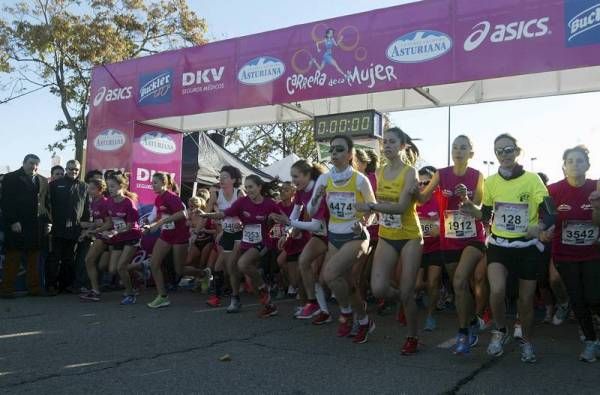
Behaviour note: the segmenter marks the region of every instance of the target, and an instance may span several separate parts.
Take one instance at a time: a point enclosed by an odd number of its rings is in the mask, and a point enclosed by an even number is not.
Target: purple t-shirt
[[[122,201],[116,202],[113,198],[107,199],[106,213],[111,217],[113,225],[113,230],[119,231],[127,226],[127,224],[131,224],[131,229],[125,232],[119,233],[108,240],[111,243],[117,243],[125,241],[134,240],[141,238],[141,234],[138,223],[139,215],[134,202],[129,197],[124,197]]]
[[[188,226],[187,228],[185,217],[173,222],[168,222],[162,225],[161,230],[160,238],[170,244],[186,244],[190,238]],[[155,204],[158,220],[164,216],[169,216],[181,211],[185,210],[185,206],[179,196],[170,191],[166,191],[156,197]]]
[[[250,248],[258,244],[263,244],[267,243],[268,235],[267,221],[270,213],[283,213],[280,208],[271,198],[264,198],[262,202],[258,204],[253,202],[249,197],[245,196],[236,200],[230,208],[226,209],[223,213],[226,217],[239,217],[243,224],[243,234],[241,248],[246,249]]]

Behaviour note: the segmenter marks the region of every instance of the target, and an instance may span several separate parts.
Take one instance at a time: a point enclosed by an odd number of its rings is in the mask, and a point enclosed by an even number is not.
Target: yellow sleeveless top
[[[364,214],[356,211],[356,203],[363,203],[364,199],[357,186],[357,172],[353,171],[351,178],[343,185],[335,185],[331,177],[328,178],[326,188],[326,200],[330,215],[329,224],[329,230],[334,233],[352,233],[352,227],[355,222],[363,217]]]
[[[416,200],[413,200],[402,215],[396,214],[380,214],[379,219],[379,237],[391,240],[397,240],[418,239],[422,238],[421,229],[418,216],[416,209]],[[404,187],[407,172],[410,167],[406,165],[394,180],[388,180],[384,178],[384,168],[379,169],[377,175],[377,186],[376,197],[378,202],[399,203],[400,194]]]

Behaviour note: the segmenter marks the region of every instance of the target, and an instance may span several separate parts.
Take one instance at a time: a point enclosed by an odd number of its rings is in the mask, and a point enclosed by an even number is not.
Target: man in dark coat
[[[76,160],[67,161],[65,176],[50,183],[49,190],[49,200],[50,216],[52,223],[52,230],[51,251],[46,261],[46,286],[48,295],[56,294],[61,291],[73,292],[72,286],[75,279],[75,247],[81,234],[81,220],[89,221],[89,212],[87,190],[86,184],[79,179],[80,163]]]
[[[41,218],[47,215],[45,203],[48,186],[47,179],[37,173],[40,161],[38,156],[30,154],[24,158],[23,165],[19,170],[6,174],[2,181],[2,197],[0,202],[3,214],[3,227],[5,234],[6,258],[4,267],[1,296],[6,297],[14,297],[15,284],[23,254],[26,258],[27,284],[30,295],[39,295],[41,291],[38,264],[40,252],[40,242],[44,231],[41,225]]]

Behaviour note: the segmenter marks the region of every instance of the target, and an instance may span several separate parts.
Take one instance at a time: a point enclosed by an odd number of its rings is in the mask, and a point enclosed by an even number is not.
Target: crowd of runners
[[[561,159],[565,179],[547,186],[545,176],[527,171],[517,162],[522,149],[514,137],[505,133],[496,137],[493,148],[499,163],[498,172],[488,177],[468,165],[475,152],[471,139],[463,135],[454,138],[451,149],[453,165],[446,168],[414,168],[420,156],[416,143],[398,127],[385,130],[381,161],[374,153],[355,149],[351,139],[343,135],[330,140],[330,168],[299,159],[290,169],[292,182],[267,182],[254,174],[243,179],[240,170],[231,166],[222,167],[218,184],[198,191],[187,203],[181,200],[169,174],[155,173],[151,179],[156,198],[154,211],[141,221],[135,196],[128,191],[128,175],[118,172],[90,172],[86,177],[85,207],[76,208],[65,224],[58,224],[56,207],[45,203],[61,190],[51,181],[39,203],[53,229],[78,228],[76,243],[87,239],[90,245],[84,258],[89,283],[78,297],[85,302],[101,302],[101,273],[110,273],[124,289],[122,305],[135,305],[138,292],[135,279],[139,266],[131,262],[144,235],[159,234],[153,248],[149,267],[157,295],[147,306],[154,309],[170,306],[169,288],[190,280],[209,293],[207,304],[212,307],[226,306],[225,313],[237,313],[243,309],[243,299],[254,293],[261,306],[259,317],[266,318],[278,315],[277,300],[291,293],[299,302],[293,318],[319,325],[336,325],[335,336],[351,338],[354,343],[365,343],[376,328],[374,314],[368,314],[368,301],[380,312],[396,302],[398,323],[408,328],[400,353],[408,356],[417,352],[419,333],[437,329],[436,312],[451,297],[456,311],[456,340],[451,352],[466,355],[478,344],[480,331],[492,328],[487,353],[499,357],[508,338],[519,338],[522,362],[536,362],[533,343],[534,305],[542,301],[546,311],[544,320],[559,325],[572,313],[578,322],[583,345],[579,359],[593,363],[600,354],[597,324],[600,313],[600,182],[587,178],[591,158],[584,145],[566,149]],[[7,175],[3,182],[2,205],[5,235],[9,245],[3,276],[3,296],[13,293],[17,253],[38,247],[18,243],[20,234],[26,231],[9,196],[16,183]],[[33,155],[26,157],[22,171],[38,192],[45,188],[34,177],[39,159]],[[506,301],[516,294],[517,320],[509,326]],[[56,294],[57,280],[47,274],[46,293]],[[427,312],[424,323],[419,318],[417,303],[422,304]],[[40,285],[29,275],[30,287],[36,294]],[[67,172],[78,170],[79,164],[70,160]],[[82,195],[71,191],[69,199]]]

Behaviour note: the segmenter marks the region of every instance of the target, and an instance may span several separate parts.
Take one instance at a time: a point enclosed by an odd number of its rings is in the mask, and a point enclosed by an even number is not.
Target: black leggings
[[[584,334],[587,340],[591,341],[595,341],[597,337],[592,316],[593,313],[600,314],[600,261],[595,261],[567,262],[555,262],[558,270],[566,286],[572,308]]]

